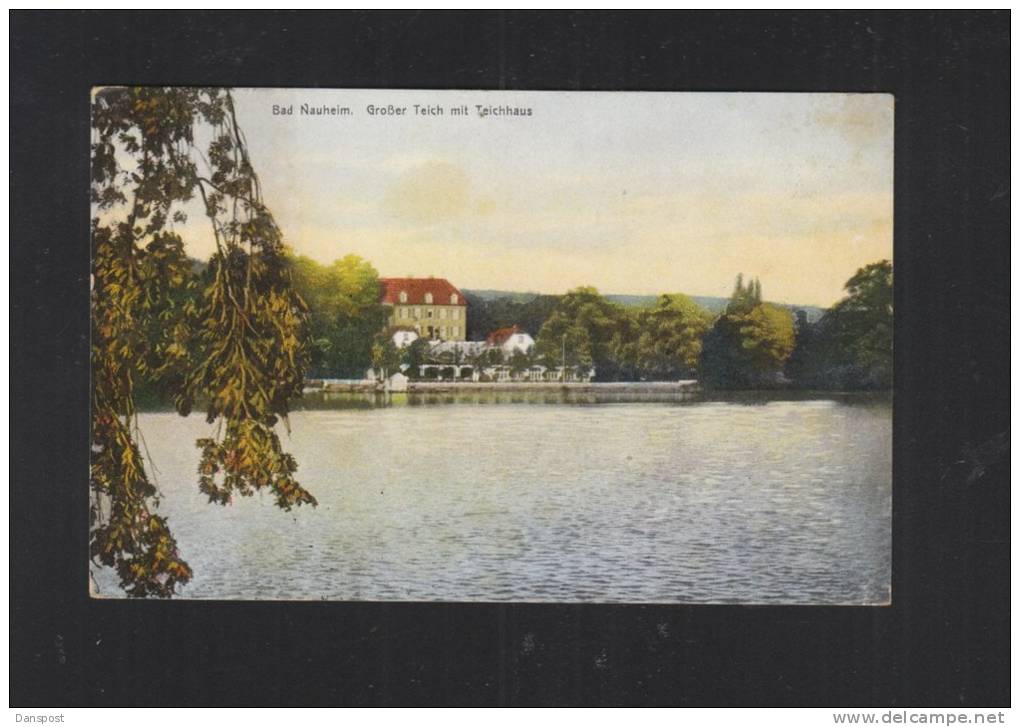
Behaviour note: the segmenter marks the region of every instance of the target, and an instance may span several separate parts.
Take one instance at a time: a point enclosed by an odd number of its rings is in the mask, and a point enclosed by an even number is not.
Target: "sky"
[[[737,273],[761,279],[765,299],[826,307],[843,296],[842,285],[860,266],[892,256],[893,186],[893,99],[891,95],[697,93],[304,90],[242,89],[235,91],[237,111],[266,200],[292,249],[325,263],[351,253],[367,258],[383,276],[443,276],[460,288],[560,293],[580,285],[593,285],[603,293],[729,295]],[[301,116],[300,104],[349,107],[351,116]],[[479,115],[475,104],[531,108],[531,116]],[[206,257],[213,246],[207,235],[187,235],[191,253]],[[406,115],[370,115],[368,105],[406,107]],[[443,106],[443,116],[415,116],[413,104]],[[452,117],[450,107],[467,104],[468,116]],[[293,108],[293,115],[273,114],[273,106]]]

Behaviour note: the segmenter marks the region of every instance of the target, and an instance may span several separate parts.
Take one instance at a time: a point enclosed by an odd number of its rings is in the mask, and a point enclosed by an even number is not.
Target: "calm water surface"
[[[197,488],[195,439],[209,434],[202,417],[160,413],[142,414],[141,423],[163,495],[161,507],[195,576],[181,595],[194,598],[493,601],[552,601],[854,604],[887,602],[890,595],[891,406],[888,399],[842,397],[792,400],[622,400],[608,398],[472,394],[465,396],[398,396],[383,407],[368,399],[313,399],[291,417],[292,435],[285,445],[300,462],[299,479],[319,500],[319,507],[282,512],[267,495],[238,499],[227,508],[209,504]],[[105,571],[95,573],[102,595],[120,595],[115,576]]]

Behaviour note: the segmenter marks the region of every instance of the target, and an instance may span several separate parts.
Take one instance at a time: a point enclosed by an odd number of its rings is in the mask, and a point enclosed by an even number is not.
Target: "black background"
[[[1009,13],[504,14],[11,13],[11,554],[11,705],[131,705],[558,704],[1003,706],[1009,704]],[[896,94],[895,189],[896,334],[893,604],[887,608],[89,601],[87,594],[89,88],[94,84],[550,89],[878,91]]]

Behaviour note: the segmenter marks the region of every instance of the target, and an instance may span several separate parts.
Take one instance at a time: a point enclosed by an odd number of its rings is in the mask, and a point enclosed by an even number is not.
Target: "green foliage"
[[[519,324],[527,330],[529,326],[517,317],[529,303],[542,308],[544,319],[536,337],[535,360],[549,367],[559,367],[564,358],[567,366],[595,372],[596,380],[671,380],[695,375],[702,360],[703,341],[712,325],[711,315],[686,295],[660,295],[650,307],[626,307],[601,296],[595,288],[581,287],[561,296],[538,296],[525,303],[507,297],[489,301],[471,299],[470,315],[477,326],[480,319],[488,326]],[[788,327],[789,315],[774,306],[763,307],[761,283],[756,279],[745,284],[740,275],[727,308],[729,317],[719,326],[724,329],[740,318],[740,325],[734,328],[732,339],[740,354],[731,361],[710,351],[710,359],[734,371],[749,365],[749,372],[758,371],[743,384],[767,382],[772,385],[778,382],[777,361],[790,354],[785,349],[792,338],[792,322]],[[497,319],[491,314],[497,307],[505,317]],[[492,366],[495,361],[479,361]]]
[[[535,356],[547,366],[559,366],[565,354],[566,366],[590,371],[594,366],[596,377],[601,380],[619,379],[628,366],[627,344],[633,340],[636,322],[633,314],[626,309],[605,299],[592,287],[578,287],[562,297],[536,337]]]
[[[760,303],[740,319],[740,340],[747,359],[754,368],[760,371],[779,371],[792,352],[795,344],[793,317],[788,310],[766,303]]]
[[[816,325],[803,324],[798,331],[798,350],[788,366],[788,372],[800,385],[815,388],[889,388],[892,384],[893,362],[893,267],[887,259],[859,269],[845,284],[846,296],[825,313]]]
[[[408,365],[407,373],[410,377],[415,378],[419,377],[420,366],[427,362],[429,347],[428,341],[423,338],[417,338],[409,345],[403,348],[401,352],[401,363]]]
[[[308,305],[311,335],[313,342],[311,368],[314,375],[329,377],[352,378],[361,377],[373,362],[372,345],[375,338],[384,327],[387,319],[386,307],[379,303],[379,275],[370,263],[355,255],[348,255],[326,267],[302,255],[294,260],[295,286]]]
[[[300,393],[307,361],[306,306],[293,289],[280,232],[263,202],[228,90],[220,89],[109,88],[94,96],[91,195],[95,213],[92,223],[92,458],[90,470],[90,555],[96,563],[115,568],[128,595],[169,597],[192,576],[164,519],[152,513],[159,493],[150,481],[138,444],[134,387],[142,379],[153,384],[186,416],[197,402],[205,404],[207,421],[219,423],[217,436],[201,440],[200,489],[214,502],[227,503],[234,492],[245,496],[268,486],[282,508],[316,501],[294,480],[295,460],[283,452],[273,426],[287,415],[290,400]],[[201,285],[172,224],[186,222],[183,205],[199,195],[217,245]],[[201,170],[194,132],[199,126],[210,132]]]
[[[741,315],[749,312],[762,303],[762,296],[760,280],[756,279],[752,280],[745,286],[743,282],[743,275],[738,273],[734,291],[727,305],[725,313]]]
[[[385,336],[379,336],[371,348],[371,364],[375,372],[384,379],[399,371],[402,355],[393,342]]]
[[[482,340],[490,332],[500,328],[518,325],[533,336],[539,331],[557,306],[560,296],[546,295],[537,295],[524,300],[518,300],[509,296],[488,300],[476,294],[465,292],[465,296],[468,306],[467,329],[466,333],[469,340]]]
[[[719,317],[704,339],[700,366],[702,378],[707,384],[720,388],[751,388],[783,384],[782,370],[795,345],[795,333],[792,314],[786,309],[761,301],[761,287],[759,281],[752,281],[747,288],[743,286],[742,277],[738,277],[735,291],[726,313]]]
[[[711,325],[711,316],[684,294],[661,295],[654,307],[639,310],[637,316],[637,326],[639,334],[635,349],[636,365],[642,377],[655,380],[674,379],[690,376],[696,372],[702,349],[702,339]]]
[[[507,360],[507,364],[514,374],[520,374],[529,370],[533,362],[531,357],[528,353],[518,349],[514,349]]]
[[[827,329],[848,353],[848,360],[856,367],[877,379],[891,382],[892,366],[893,310],[893,273],[891,263],[887,260],[869,265],[857,271],[844,286],[848,295],[833,307],[825,317]]]
[[[479,368],[483,367],[500,366],[506,363],[504,352],[501,348],[491,348],[485,350],[478,355],[475,363]]]
[[[593,288],[578,288],[563,296],[539,333],[535,348],[535,358],[549,367],[560,366],[565,353],[566,366],[594,370],[598,380],[673,379],[691,375],[697,366],[701,349],[701,340],[710,323],[710,315],[684,294],[660,295],[654,306],[646,308],[628,308],[605,299]]]

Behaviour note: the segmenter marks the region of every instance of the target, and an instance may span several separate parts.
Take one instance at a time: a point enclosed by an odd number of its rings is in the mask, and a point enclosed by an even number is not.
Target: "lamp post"
[[[565,347],[566,333],[564,333],[562,337],[561,344],[562,345],[561,352],[561,383],[565,383]]]

